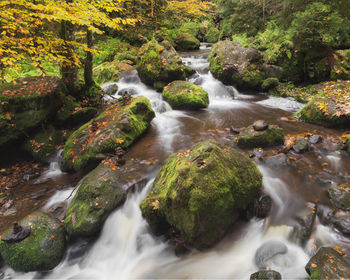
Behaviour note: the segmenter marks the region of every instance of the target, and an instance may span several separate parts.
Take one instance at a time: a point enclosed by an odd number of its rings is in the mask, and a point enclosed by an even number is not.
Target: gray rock
[[[252,274],[251,273],[250,280],[281,280],[281,275],[279,272],[272,270],[263,270],[256,272]]]
[[[315,144],[319,143],[322,139],[322,137],[318,135],[312,135],[309,139],[309,143],[311,144]]]
[[[348,212],[338,211],[334,216],[333,223],[335,228],[345,235],[350,235],[350,213]]]
[[[298,153],[302,153],[308,151],[309,147],[309,143],[308,140],[307,140],[303,138],[298,138],[300,139],[297,139],[293,147],[293,150]]]
[[[283,73],[283,68],[279,66],[267,64],[264,64],[263,66],[263,70],[266,74],[269,77],[276,78],[280,79],[282,77]]]
[[[109,85],[104,88],[103,89],[104,93],[109,94],[107,95],[112,95],[116,93],[118,90],[118,85],[115,83],[113,83]]]
[[[137,94],[137,90],[135,88],[131,87],[130,88],[126,88],[119,91],[118,94],[118,95],[123,96],[126,94],[132,95],[136,95]]]
[[[253,123],[253,127],[255,131],[263,131],[267,129],[268,127],[268,123],[266,121],[262,120],[258,120]]]
[[[258,248],[255,254],[255,263],[259,269],[265,269],[272,263],[273,263],[274,259],[276,256],[285,254],[289,251],[288,250],[287,246],[283,243],[279,241],[268,241]]]
[[[331,201],[334,206],[338,208],[346,211],[350,211],[350,192],[349,192],[345,190],[334,187],[331,188],[327,190],[330,197]]]
[[[306,265],[305,268],[311,279],[339,279],[343,278],[348,279],[350,274],[350,265],[338,252],[331,248],[325,247],[321,247],[317,252],[315,256],[312,257]]]
[[[288,157],[283,153],[273,156],[270,157],[265,160],[266,165],[273,168],[279,167],[286,166],[290,165],[290,161]]]

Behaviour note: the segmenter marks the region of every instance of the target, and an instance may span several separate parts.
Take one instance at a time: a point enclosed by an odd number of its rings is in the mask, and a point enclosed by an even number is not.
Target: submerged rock
[[[250,276],[250,280],[281,280],[281,275],[279,272],[272,270],[262,270],[254,273]]]
[[[224,41],[220,41],[214,45],[209,56],[210,70],[214,77],[226,84],[232,85],[240,89],[260,89],[263,81],[267,76],[263,70],[263,61],[261,53],[257,50],[252,48],[244,48],[239,43],[227,40]]]
[[[285,254],[289,251],[288,250],[287,246],[283,243],[279,241],[268,241],[258,248],[255,254],[255,263],[259,269],[264,269],[268,268],[272,263],[273,265],[276,256]]]
[[[330,197],[332,203],[338,208],[346,211],[350,211],[350,192],[340,188],[334,187],[327,190]]]
[[[173,109],[185,109],[194,110],[198,109],[205,108],[209,105],[209,100],[208,93],[202,88],[198,86],[188,82],[184,81],[174,81],[166,86],[163,91],[162,94],[165,100],[171,105]]]
[[[276,168],[288,166],[291,164],[290,159],[283,153],[273,156],[270,157],[265,160],[266,165],[273,168]]]
[[[59,220],[45,213],[37,211],[31,214],[19,222],[19,225],[24,228],[30,227],[30,233],[26,238],[14,242],[0,241],[0,251],[5,263],[15,270],[18,271],[43,271],[53,269],[61,260],[64,254],[65,242],[64,230]],[[6,238],[12,231],[12,227],[3,234]]]
[[[168,41],[163,41],[159,43],[153,40],[143,46],[140,50],[140,55],[138,63],[136,68],[140,77],[141,81],[148,85],[152,86],[158,90],[162,90],[164,86],[171,82],[175,80],[185,80],[189,76],[195,73],[195,71],[189,67],[183,64],[181,58],[174,49]]]
[[[199,249],[204,249],[213,245],[222,238],[228,229],[237,219],[241,212],[245,211],[258,195],[262,182],[262,176],[254,162],[245,157],[236,150],[230,147],[223,147],[212,140],[196,144],[190,149],[170,155],[166,163],[159,172],[154,182],[153,189],[140,205],[143,216],[147,221],[155,233],[163,233],[170,225],[177,229],[188,243]]]
[[[311,279],[347,279],[350,274],[350,265],[338,252],[331,248],[325,247],[321,247],[317,252],[315,256],[312,257],[306,265],[305,268]]]
[[[65,145],[63,155],[63,166],[64,170],[74,170],[78,171],[84,169],[92,169],[104,158],[103,154],[113,152],[119,145],[123,148],[127,148],[140,136],[146,131],[155,115],[150,103],[146,97],[137,97],[125,103],[122,100],[111,106],[97,117],[91,121],[85,124],[77,130],[70,136]]]
[[[238,146],[243,147],[251,148],[256,147],[265,147],[277,145],[282,145],[284,142],[284,134],[283,130],[279,127],[275,125],[269,125],[267,129],[262,131],[256,131],[252,125],[242,130],[237,139]]]
[[[200,41],[198,39],[191,35],[187,33],[181,33],[175,38],[176,48],[178,50],[183,50],[181,51],[191,50],[195,50],[199,49],[200,45]]]

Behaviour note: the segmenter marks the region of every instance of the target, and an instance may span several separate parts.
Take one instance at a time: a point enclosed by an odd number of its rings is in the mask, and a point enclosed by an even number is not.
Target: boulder
[[[115,83],[111,83],[107,85],[102,87],[103,92],[108,95],[113,95],[117,93],[118,89],[118,85]]]
[[[140,54],[138,62],[136,68],[142,82],[155,88],[158,90],[162,90],[164,86],[171,82],[175,80],[185,80],[189,76],[195,73],[195,71],[189,67],[183,64],[181,58],[174,49],[169,42],[165,40],[159,43],[153,40],[143,46],[140,50]]]
[[[0,87],[0,129],[1,133],[0,138],[0,148],[12,142],[20,139],[39,126],[56,114],[61,105],[60,95],[63,91],[63,87],[60,81],[57,77],[31,77],[16,81],[16,84],[6,84]]]
[[[315,97],[308,102],[298,113],[299,118],[304,121],[320,125],[329,127],[340,126],[346,126],[350,125],[350,92],[348,89],[350,86],[350,81],[339,81],[335,82],[329,82],[317,85],[313,89]]]
[[[305,268],[311,279],[348,279],[350,272],[350,266],[349,262],[344,259],[341,254],[340,254],[335,250],[331,248],[325,247],[321,247],[313,257],[309,261],[306,265]]]
[[[291,163],[289,158],[283,153],[273,156],[270,157],[265,160],[266,165],[273,168],[282,168],[286,166],[289,166],[290,164]]]
[[[13,230],[12,227],[3,234],[0,243],[0,251],[5,263],[15,270],[18,271],[44,271],[53,269],[61,260],[63,256],[65,247],[65,238],[63,226],[61,225],[60,221],[48,214],[39,211],[31,214],[20,221],[19,225],[24,228],[30,228],[30,234],[22,240],[16,241],[4,241],[5,237],[11,235]]]
[[[185,81],[174,81],[166,86],[163,91],[162,94],[165,100],[170,104],[173,109],[183,109],[194,110],[198,109],[205,108],[209,105],[209,100],[208,93],[201,87]]]
[[[339,209],[347,211],[350,211],[350,192],[344,189],[335,187],[333,187],[328,189],[328,193],[330,198],[333,205]]]
[[[274,264],[276,258],[287,253],[288,251],[288,247],[283,243],[279,241],[275,241],[273,240],[265,243],[257,249],[254,259],[255,259],[255,263],[259,269],[266,269],[272,264]]]
[[[333,219],[333,223],[334,227],[340,231],[342,233],[347,236],[350,236],[350,212],[346,211],[347,212],[339,211],[334,215]]]
[[[175,39],[176,49],[182,51],[192,50],[196,50],[199,49],[200,45],[200,41],[198,39],[191,35],[187,33],[180,33]]]
[[[279,84],[279,80],[276,78],[268,78],[264,80],[261,87],[262,87],[263,90],[269,92],[269,91],[277,88]]]
[[[263,61],[261,53],[257,50],[252,48],[244,48],[239,43],[226,40],[224,41],[220,41],[214,45],[209,56],[210,70],[214,77],[226,84],[232,85],[241,90],[252,89],[260,89],[263,81],[266,77],[266,75],[263,71]]]
[[[297,138],[293,146],[293,150],[298,153],[302,153],[308,151],[309,149],[309,141],[307,139],[303,138]]]
[[[279,272],[272,270],[262,270],[254,273],[250,276],[250,280],[281,280],[281,275]]]
[[[70,204],[66,213],[65,220],[65,225],[66,231],[71,238],[85,236],[93,236],[100,232],[106,219],[110,215],[113,210],[122,205],[125,201],[128,189],[137,183],[141,181],[142,177],[136,166],[133,165],[133,161],[130,161],[121,167],[117,165],[117,158],[109,158],[102,162],[92,171],[81,180],[79,187]]]
[[[253,148],[256,147],[265,147],[278,145],[282,145],[284,142],[284,134],[283,130],[279,127],[275,125],[269,125],[267,129],[262,131],[256,131],[252,125],[251,125],[241,131],[237,139],[237,143],[239,147]]]
[[[64,137],[63,132],[58,130],[52,126],[48,126],[41,131],[36,134],[25,142],[23,146],[24,150],[25,150],[32,155],[34,159],[45,163],[49,162],[51,157],[57,152],[57,147],[63,143],[64,143]]]
[[[127,99],[120,99],[117,103],[112,105],[97,117],[82,126],[70,136],[65,144],[63,154],[63,170],[74,170],[78,171],[84,169],[93,169],[104,158],[103,154],[113,152],[119,146],[123,148],[127,148],[140,136],[146,131],[155,115],[150,103],[146,97],[138,97]]]
[[[224,236],[226,232],[237,219],[241,213],[245,211],[258,195],[262,182],[262,176],[255,163],[231,147],[223,147],[214,141],[206,141],[197,144],[187,150],[170,155],[165,164],[156,176],[152,190],[140,205],[143,216],[147,221],[154,233],[164,233],[170,225],[178,230],[187,243],[200,250],[212,246]]]
[[[275,78],[278,80],[282,78],[283,74],[283,68],[279,66],[268,64],[264,64],[263,66],[263,70],[266,74],[268,77]]]

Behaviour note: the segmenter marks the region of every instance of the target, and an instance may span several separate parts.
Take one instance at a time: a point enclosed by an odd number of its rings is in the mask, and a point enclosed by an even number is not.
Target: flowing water
[[[213,77],[209,70],[208,55],[211,46],[203,44],[198,52],[183,53],[183,61],[198,72],[188,80],[203,87],[209,94],[210,105],[207,109],[195,112],[174,110],[162,99],[161,94],[142,84],[135,71],[125,73],[118,83],[119,90],[115,95],[125,90],[135,95],[142,95],[149,98],[156,113],[150,129],[130,150],[127,155],[128,159],[137,159],[140,163],[152,162],[144,165],[143,170],[147,183],[140,183],[128,196],[126,203],[109,216],[98,239],[81,239],[69,245],[66,256],[59,266],[49,273],[15,273],[9,268],[5,268],[5,276],[11,278],[80,279],[101,279],[170,278],[174,279],[195,278],[213,278],[248,279],[250,274],[258,270],[254,262],[255,251],[266,241],[275,240],[283,242],[288,248],[288,253],[273,261],[269,267],[280,272],[283,278],[303,278],[307,276],[304,267],[314,250],[314,244],[321,245],[339,246],[345,249],[350,249],[350,241],[332,228],[321,224],[317,218],[312,237],[303,247],[298,245],[290,238],[295,222],[295,213],[305,208],[307,202],[321,202],[326,209],[330,204],[326,194],[327,187],[349,181],[350,175],[349,168],[350,160],[346,152],[341,152],[331,139],[340,135],[342,131],[323,128],[294,121],[293,113],[303,105],[290,99],[240,93],[234,87],[227,87]],[[226,144],[232,144],[234,137],[229,131],[230,127],[240,128],[249,125],[257,119],[263,119],[270,123],[280,125],[288,135],[314,131],[325,139],[322,143],[314,147],[313,151],[302,155],[292,154],[293,162],[289,167],[272,168],[260,161],[258,165],[263,175],[264,190],[274,200],[270,217],[264,220],[254,218],[249,221],[240,221],[221,242],[207,252],[192,251],[189,255],[181,257],[175,256],[173,247],[162,237],[157,237],[152,234],[139,209],[139,204],[152,187],[153,178],[169,154],[204,139],[215,139]],[[47,203],[44,210],[58,202],[70,199],[73,188],[69,187],[56,193]],[[60,175],[54,164],[44,176]]]

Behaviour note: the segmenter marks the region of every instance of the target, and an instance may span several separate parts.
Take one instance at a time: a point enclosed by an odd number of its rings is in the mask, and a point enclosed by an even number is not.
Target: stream
[[[64,259],[54,270],[46,273],[17,273],[6,266],[3,270],[5,279],[146,279],[160,278],[183,279],[193,278],[224,279],[248,279],[250,275],[258,270],[254,262],[255,251],[266,241],[275,240],[283,242],[288,248],[288,253],[276,259],[270,268],[280,272],[283,278],[294,279],[308,277],[304,267],[317,247],[324,245],[341,248],[350,254],[350,240],[330,226],[323,225],[317,217],[311,238],[307,241],[305,246],[300,246],[289,237],[295,223],[295,214],[305,209],[308,202],[320,203],[325,212],[331,207],[327,195],[327,188],[350,181],[350,156],[331,140],[340,136],[342,131],[295,121],[294,113],[304,106],[292,99],[271,97],[261,94],[240,93],[235,88],[226,86],[212,76],[207,59],[211,46],[203,43],[199,51],[181,54],[184,62],[198,72],[188,80],[203,87],[209,94],[210,103],[207,109],[193,112],[173,110],[162,98],[161,94],[148,87],[141,82],[135,70],[124,74],[117,84],[120,92],[124,90],[148,97],[155,111],[156,115],[148,132],[135,143],[127,153],[127,159],[138,159],[143,165],[145,183],[139,183],[128,195],[126,203],[111,214],[107,220],[99,237],[92,239],[80,239],[69,245]],[[139,204],[150,190],[155,176],[169,154],[189,147],[194,143],[207,139],[214,139],[225,144],[232,144],[234,137],[230,132],[230,127],[239,128],[247,126],[262,118],[272,124],[276,124],[283,128],[286,134],[294,135],[307,132],[323,136],[323,141],[319,144],[315,145],[311,151],[304,154],[288,153],[294,162],[288,166],[272,167],[261,161],[256,162],[262,173],[264,190],[273,200],[271,215],[265,219],[254,218],[249,221],[239,221],[219,244],[205,252],[193,251],[188,255],[177,258],[173,248],[164,237],[157,237],[152,234],[148,225],[141,215]],[[43,207],[45,209],[70,197],[73,186],[55,192]],[[42,175],[58,181],[64,179],[65,184],[69,175],[60,172],[56,158],[46,173]],[[266,149],[266,153],[274,154],[274,148]],[[248,155],[248,150],[241,150]]]

